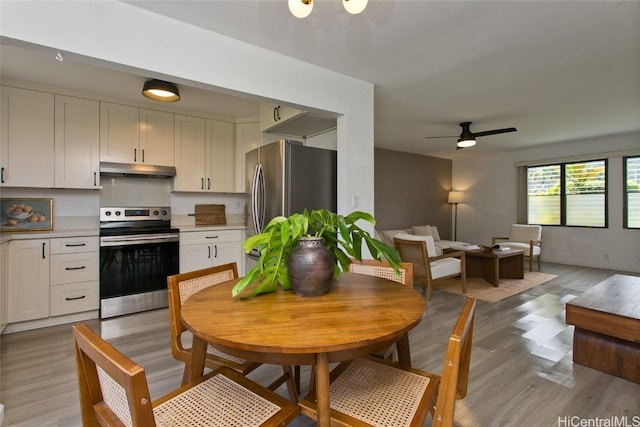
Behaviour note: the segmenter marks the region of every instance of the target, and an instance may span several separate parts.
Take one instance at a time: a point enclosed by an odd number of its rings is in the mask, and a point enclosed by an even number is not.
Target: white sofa
[[[437,227],[438,226],[425,225],[421,225],[405,229],[379,230],[375,230],[374,237],[379,240],[393,247],[394,245],[393,238],[399,233],[403,234],[426,235],[433,237],[437,255],[442,255],[444,249],[463,250],[478,249],[478,245],[472,245],[468,243],[459,241],[441,240]]]

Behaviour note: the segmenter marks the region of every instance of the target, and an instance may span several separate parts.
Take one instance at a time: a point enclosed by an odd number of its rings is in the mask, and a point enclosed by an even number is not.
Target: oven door
[[[167,276],[179,273],[179,234],[146,234],[145,235],[111,236],[100,237],[100,318],[106,318],[160,308],[167,307],[168,303],[167,288]]]

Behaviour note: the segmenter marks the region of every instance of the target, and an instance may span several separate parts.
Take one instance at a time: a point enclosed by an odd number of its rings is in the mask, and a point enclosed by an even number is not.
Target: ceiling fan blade
[[[490,135],[505,133],[514,132],[518,130],[514,127],[509,127],[511,128],[506,128],[493,130],[478,132],[474,133],[475,137],[480,137]]]
[[[431,139],[448,138],[454,138],[459,137],[456,135],[454,136],[426,136],[425,139]]]

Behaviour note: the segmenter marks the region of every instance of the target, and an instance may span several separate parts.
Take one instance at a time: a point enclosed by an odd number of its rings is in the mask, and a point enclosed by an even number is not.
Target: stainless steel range
[[[167,276],[179,273],[179,230],[171,227],[171,213],[169,207],[101,207],[100,212],[100,315],[102,319],[159,308],[167,307]]]

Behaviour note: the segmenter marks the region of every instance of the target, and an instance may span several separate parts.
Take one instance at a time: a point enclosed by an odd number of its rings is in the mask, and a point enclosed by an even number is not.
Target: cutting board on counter
[[[195,204],[195,225],[226,225],[225,205],[215,204]]]

